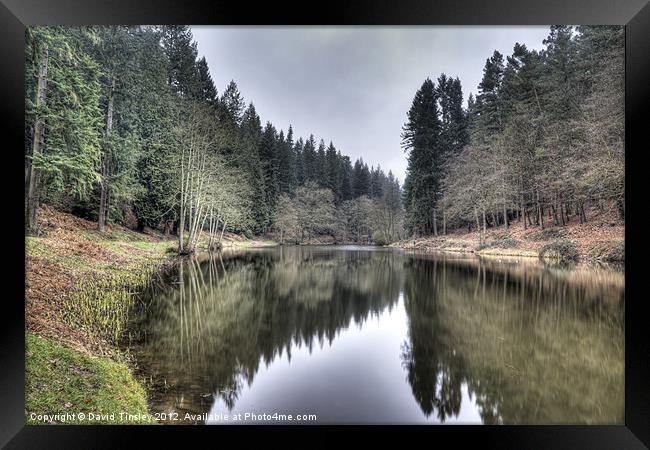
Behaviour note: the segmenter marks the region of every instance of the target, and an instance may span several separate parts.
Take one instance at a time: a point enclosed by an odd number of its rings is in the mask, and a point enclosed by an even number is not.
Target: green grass
[[[84,279],[76,289],[65,302],[64,311],[65,320],[72,325],[87,330],[95,336],[106,339],[117,345],[127,323],[129,309],[133,302],[133,295],[146,286],[150,280],[157,267],[152,265],[136,269],[127,270],[117,267],[101,276]]]
[[[26,237],[26,252],[29,256],[42,258],[60,265],[64,269],[74,270],[85,274],[66,300],[63,310],[63,316],[69,324],[89,331],[96,336],[117,343],[125,327],[132,298],[134,293],[146,286],[154,272],[158,269],[158,265],[166,256],[165,251],[173,245],[168,241],[151,242],[133,239],[127,242],[122,242],[109,239],[98,240],[96,231],[86,231],[82,233],[87,239],[93,239],[96,244],[126,258],[127,263],[113,262],[100,262],[90,257],[75,257],[60,254],[42,238]],[[119,237],[128,237],[127,233],[120,233]],[[142,254],[142,250],[152,252],[148,255]]]
[[[26,411],[28,424],[41,424],[45,422],[30,418],[30,414],[86,414],[86,419],[82,421],[70,420],[66,423],[106,424],[127,423],[149,424],[156,423],[154,419],[148,416],[148,411],[145,390],[131,374],[127,365],[107,357],[92,357],[61,345],[32,333],[28,332],[26,336],[27,345],[26,372]],[[106,417],[101,420],[88,420],[90,412],[96,415],[114,415],[115,420]],[[143,421],[121,417],[120,413],[145,416]]]
[[[95,268],[95,265],[81,257],[67,256],[63,256],[49,246],[47,244],[43,238],[28,236],[25,239],[26,245],[25,249],[28,256],[41,258],[50,261],[54,262],[60,265],[64,268],[72,270],[80,270],[82,271]]]

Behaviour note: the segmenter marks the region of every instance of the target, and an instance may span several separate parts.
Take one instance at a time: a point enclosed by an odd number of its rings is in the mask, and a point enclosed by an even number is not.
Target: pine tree
[[[216,106],[218,98],[217,94],[217,90],[211,77],[206,59],[203,57],[197,61],[198,78],[197,82],[199,87],[200,99],[205,101],[212,106]]]
[[[546,45],[546,49],[542,51],[542,58],[544,59],[545,69],[542,82],[545,86],[546,108],[555,120],[565,120],[575,117],[578,113],[579,103],[584,97],[585,92],[578,80],[577,59],[577,45],[572,38],[573,28],[569,26],[559,25],[551,26],[549,36],[542,42]]]
[[[352,177],[352,194],[353,198],[370,195],[370,172],[368,166],[364,163],[362,157],[361,159],[356,160],[354,165]]]
[[[434,84],[428,77],[416,94],[407,116],[407,121],[403,128],[402,139],[402,146],[408,154],[407,174],[404,187],[404,203],[406,211],[406,225],[408,232],[422,235],[437,232],[436,206],[438,201],[441,182],[441,145],[440,141],[441,125],[438,115],[437,96]]]
[[[338,158],[340,162],[340,167],[339,186],[340,200],[341,202],[349,200],[353,198],[352,181],[352,165],[349,156],[342,156],[339,151]]]
[[[287,136],[285,140],[282,130],[280,133],[278,172],[278,179],[280,192],[286,194],[292,193],[296,186],[296,158],[294,149],[293,134],[293,130],[290,124],[287,132]]]
[[[168,234],[176,216],[174,205],[175,190],[169,162],[172,157],[172,150],[166,137],[169,130],[173,127],[179,108],[177,96],[172,93],[168,85],[167,57],[160,43],[162,32],[158,29],[150,27],[137,27],[132,31],[137,43],[133,60],[135,77],[129,87],[130,95],[121,99],[120,118],[117,122],[118,129],[129,130],[131,135],[137,137],[140,149],[134,170],[130,172],[137,181],[138,188],[134,190],[133,200],[129,202],[138,221],[137,225],[141,230],[146,226],[153,228],[160,228]]]
[[[275,129],[271,123],[267,122],[263,132],[262,137],[260,142],[259,153],[262,169],[265,191],[265,200],[264,204],[269,218],[272,216],[279,194],[278,171],[278,149],[282,144],[278,141],[278,137]],[[264,226],[268,227],[269,223]]]
[[[245,105],[244,100],[239,91],[237,85],[234,80],[231,80],[222,95],[219,102],[222,109],[223,119],[228,120],[239,126],[242,120],[244,109],[245,111]]]
[[[327,169],[326,149],[325,144],[322,138],[319,143],[318,149],[316,154],[315,169],[315,173],[316,181],[320,187],[328,187],[329,183]]]
[[[241,149],[241,155],[238,165],[243,168],[251,188],[251,220],[256,233],[261,232],[268,222],[269,218],[269,211],[266,205],[266,192],[264,172],[259,153],[262,135],[262,131],[260,118],[257,114],[253,103],[250,103],[242,115],[241,126],[241,134],[242,138]]]
[[[329,146],[327,147],[326,154],[326,186],[334,192],[335,203],[338,203],[341,199],[341,194],[339,189],[340,183],[339,179],[340,175],[339,160],[336,149],[330,140]]]
[[[29,139],[26,139],[26,227],[29,232],[37,232],[37,215],[42,196],[52,199],[64,193],[82,199],[87,197],[97,177],[96,168],[100,160],[101,150],[99,138],[102,127],[99,104],[100,90],[100,68],[85,51],[86,41],[94,39],[91,32],[86,30],[71,39],[63,27],[32,27],[27,31],[26,54],[26,126]]]
[[[294,147],[294,151],[296,162],[295,169],[295,173],[296,185],[299,186],[303,185],[305,183],[305,179],[304,154],[304,142],[302,137],[296,141]]]
[[[502,108],[500,96],[501,92],[504,66],[502,54],[495,50],[492,56],[487,59],[483,71],[483,77],[478,87],[479,91],[474,108],[475,120],[473,130],[477,138],[483,141],[501,130],[503,126]]]
[[[199,81],[199,74],[197,69],[196,60],[198,55],[197,44],[193,41],[193,37],[189,26],[183,26],[170,25],[162,27],[162,37],[161,42],[167,56],[168,64],[168,82],[171,90],[181,96],[191,98],[200,98],[201,94],[201,87]]]
[[[313,135],[310,135],[309,139],[305,143],[303,147],[302,156],[303,163],[304,177],[303,183],[310,181],[317,182],[317,170],[316,166],[317,162],[317,158],[315,144],[315,140]]]
[[[376,168],[372,167],[370,173],[370,185],[369,194],[371,198],[380,198],[383,194],[383,189],[384,185],[385,175],[379,166]]]

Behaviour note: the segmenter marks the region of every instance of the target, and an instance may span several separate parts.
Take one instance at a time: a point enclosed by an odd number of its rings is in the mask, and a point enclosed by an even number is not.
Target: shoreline
[[[39,218],[42,235],[25,237],[26,253],[25,263],[26,279],[25,303],[26,313],[25,348],[26,374],[26,419],[28,424],[65,423],[59,420],[40,421],[30,416],[67,417],[72,413],[83,413],[87,419],[76,423],[105,423],[148,424],[157,423],[149,414],[147,381],[137,375],[137,361],[123,344],[124,333],[128,320],[133,297],[145,287],[153,275],[177,263],[176,238],[153,232],[140,233],[121,226],[107,226],[105,231],[100,233],[95,222],[85,220],[44,205]],[[228,233],[224,238],[224,248],[246,248],[275,245],[272,241],[242,238]],[[101,419],[88,420],[95,415]]]
[[[152,275],[177,263],[176,238],[149,231],[141,233],[119,226],[108,226],[104,232],[97,231],[95,223],[44,206],[40,219],[43,235],[26,237],[26,411],[28,423],[44,423],[30,419],[30,413],[51,415],[81,412],[105,415],[128,413],[125,423],[158,423],[154,421],[131,420],[127,417],[150,417],[146,377],[138,371],[137,360],[123,344],[123,331],[129,316],[131,297],[145,287]],[[546,245],[561,239],[573,241],[580,263],[599,262],[599,254],[616,263],[624,262],[624,253],[615,251],[624,243],[624,223],[609,223],[605,217],[590,223],[540,229],[536,227],[526,229],[514,222],[507,231],[503,226],[487,230],[483,244],[479,246],[478,233],[451,233],[444,236],[410,239],[383,246],[354,243],[316,242],[296,244],[302,246],[356,245],[366,247],[391,248],[428,253],[443,253],[493,258],[524,258],[529,261],[552,261],[553,257],[540,258],[540,250]],[[252,239],[226,232],[223,243],[223,250],[277,247],[283,245],[270,239],[257,237]],[[106,316],[96,315],[98,310],[119,312]],[[200,241],[196,253],[205,251],[206,242]]]
[[[552,226],[542,229],[536,226],[524,229],[523,224],[514,221],[507,230],[503,225],[487,229],[482,243],[478,232],[455,232],[443,235],[403,240],[390,244],[389,247],[426,252],[436,252],[472,254],[483,257],[521,257],[552,261],[560,260],[587,263],[623,264],[625,260],[624,242],[625,226],[623,222],[615,220],[609,215],[592,212],[592,221],[582,224],[571,222],[564,226]]]

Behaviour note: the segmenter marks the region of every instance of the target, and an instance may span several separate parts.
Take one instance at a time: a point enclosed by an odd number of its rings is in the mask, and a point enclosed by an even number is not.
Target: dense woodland
[[[408,166],[404,189],[407,234],[426,235],[444,233],[450,228],[466,227],[482,230],[499,225],[508,227],[512,221],[523,222],[523,226],[564,225],[574,216],[582,223],[588,220],[585,206],[593,206],[603,209],[614,206],[624,220],[624,36],[622,26],[552,26],[542,51],[529,50],[523,45],[515,44],[512,55],[505,57],[496,50],[486,61],[476,97],[470,95],[467,108],[463,109],[460,82],[443,74],[434,82],[427,78],[415,96],[402,135],[403,145],[408,153]]]
[[[342,154],[330,140],[294,136],[291,124],[284,130],[262,121],[252,102],[246,103],[234,80],[219,93],[211,78],[205,58],[200,58],[189,26],[29,27],[26,38],[25,215],[27,232],[38,233],[38,205],[45,203],[97,222],[101,231],[107,223],[118,223],[141,230],[150,228],[177,235],[180,253],[193,253],[202,234],[209,237],[209,246],[218,246],[225,230],[252,235],[272,234],[278,241],[302,243],[327,236],[335,242],[387,243],[413,235],[437,235],[456,228],[480,229],[523,221],[523,227],[565,224],[573,215],[586,222],[585,205],[616,205],[624,218],[623,28],[552,26],[543,51],[532,51],[516,43],[511,57],[496,52],[487,59],[478,92],[464,108],[461,82],[442,73],[435,82],[427,78],[416,94],[401,136],[409,160],[403,190],[393,174]]]
[[[211,78],[205,58],[200,59],[189,26],[135,27],[113,26],[109,27],[33,27],[27,31],[26,62],[26,224],[28,231],[38,233],[36,216],[42,201],[85,218],[96,220],[101,231],[110,221],[141,229],[148,227],[179,235],[179,252],[193,252],[201,231],[209,233],[211,246],[228,230],[251,235],[277,232],[282,240],[291,239],[298,242],[326,233],[341,241],[368,239],[391,241],[400,233],[400,186],[392,174],[345,156],[330,142],[311,136],[296,138],[290,125],[285,132],[267,122],[264,126],[252,102],[246,104],[234,80],[219,94]]]

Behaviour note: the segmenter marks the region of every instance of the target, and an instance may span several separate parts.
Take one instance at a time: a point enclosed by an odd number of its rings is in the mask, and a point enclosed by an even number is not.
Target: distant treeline
[[[408,153],[408,167],[404,187],[405,224],[408,234],[423,235],[444,233],[450,228],[466,227],[485,230],[488,226],[508,225],[512,220],[523,221],[523,226],[565,225],[573,216],[582,223],[587,220],[585,205],[616,208],[624,219],[624,29],[619,26],[552,26],[541,51],[530,50],[520,44],[515,44],[512,55],[505,57],[496,50],[486,61],[476,98],[470,94],[467,108],[463,108],[460,81],[441,74],[436,83],[427,78],[416,94],[402,133],[403,146]]]
[[[370,167],[360,159],[353,163],[330,143],[310,137],[295,139],[291,125],[285,133],[267,122],[264,128],[252,102],[247,105],[233,80],[219,96],[204,58],[198,58],[197,45],[188,26],[100,26],[92,27],[30,27],[27,31],[26,61],[25,186],[27,232],[37,232],[38,206],[42,201],[86,218],[97,220],[100,231],[109,221],[141,229],[149,227],[179,234],[179,251],[192,252],[202,229],[215,239],[227,229],[249,235],[269,232],[282,212],[277,210],[281,198],[293,199],[298,187],[329,190],[334,208],[360,198],[381,198],[386,186],[399,191],[398,181],[378,167]],[[316,227],[300,229],[302,235],[329,231],[334,224],[321,222]]]
[[[295,139],[292,127],[279,131],[270,122],[263,126],[252,102],[247,105],[233,80],[219,96],[204,58],[200,58],[189,26],[99,26],[95,27],[29,27],[26,38],[25,206],[27,232],[37,232],[37,209],[42,201],[83,217],[97,220],[100,231],[108,221],[142,229],[148,227],[178,234],[180,252],[192,252],[203,229],[211,236],[210,246],[226,229],[248,235],[276,232],[280,238],[301,241],[317,235],[332,235],[336,241],[389,242],[407,235],[430,235],[461,227],[483,229],[517,220],[525,226],[544,226],[549,220],[559,225],[575,217],[582,222],[587,220],[585,205],[615,206],[624,218],[624,42],[622,26],[552,26],[543,51],[532,51],[518,43],[506,59],[497,51],[487,59],[478,92],[464,109],[461,82],[441,74],[436,83],[428,78],[416,94],[401,136],[409,160],[403,192],[394,176],[359,160],[353,162],[333,145],[313,136]]]

